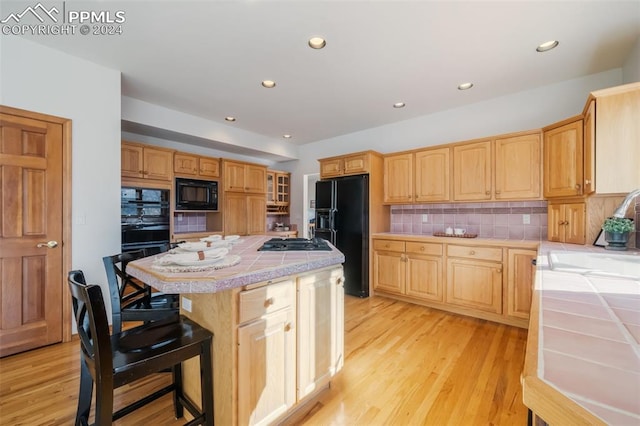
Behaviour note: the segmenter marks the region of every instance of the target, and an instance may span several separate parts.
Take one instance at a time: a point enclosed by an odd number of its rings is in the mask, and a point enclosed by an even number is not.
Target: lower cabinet
[[[342,368],[344,347],[344,291],[342,271],[335,269],[318,273],[302,275],[298,279],[298,325],[297,329],[298,347],[298,367],[297,396],[300,400],[326,385],[334,374]]]
[[[484,245],[480,242],[467,241],[463,244],[434,242],[443,240],[436,237],[426,237],[422,240],[415,239],[405,240],[399,237],[373,238],[373,265],[372,274],[374,293],[440,309],[527,328],[535,268],[531,265],[537,254],[537,243],[504,248],[500,245]]]
[[[473,247],[453,245],[447,245],[447,279],[446,302],[450,304],[500,314],[502,313],[502,249],[491,247]]]
[[[284,281],[245,291],[239,292],[238,363],[238,416],[239,424],[268,424],[286,412],[296,401],[295,383],[296,371],[296,334],[295,327],[296,321],[295,280],[288,279]]]
[[[344,347],[344,281],[342,268],[338,267],[307,273],[294,278],[239,292],[238,298],[238,399],[238,425],[269,425],[283,416],[298,403],[327,385],[332,377],[342,368]]]
[[[374,290],[410,296],[420,299],[442,301],[443,297],[442,284],[442,244],[381,240],[374,240],[373,279]]]
[[[535,267],[533,263],[537,256],[537,251],[524,249],[509,249],[507,263],[507,283],[506,314],[510,316],[528,320],[529,318],[532,296],[532,290],[535,271]]]

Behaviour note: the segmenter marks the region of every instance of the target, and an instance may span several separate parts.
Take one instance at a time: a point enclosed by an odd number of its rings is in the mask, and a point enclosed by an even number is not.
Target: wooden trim
[[[549,125],[542,128],[542,131],[545,132],[577,121],[579,120],[583,120],[583,116],[584,115],[580,114],[563,120]]]
[[[62,159],[63,163],[62,190],[63,197],[62,202],[63,215],[62,216],[62,231],[63,241],[61,249],[62,251],[62,275],[61,280],[62,284],[62,342],[70,342],[72,338],[72,325],[71,302],[68,286],[63,284],[67,282],[67,272],[71,269],[72,261],[72,141],[72,120],[66,118],[0,105],[0,113],[17,116],[59,124],[62,126],[62,140],[63,146]]]
[[[317,159],[318,162],[346,157],[347,156],[352,156],[364,154],[370,154],[374,156],[378,156],[382,157],[384,155],[376,151],[371,150],[367,150],[365,151],[352,152],[325,158]]]

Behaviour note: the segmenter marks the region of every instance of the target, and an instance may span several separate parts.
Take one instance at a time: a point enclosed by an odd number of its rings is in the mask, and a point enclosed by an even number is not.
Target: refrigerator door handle
[[[335,229],[335,214],[336,210],[334,209],[333,208],[330,212],[329,217],[329,227],[333,232]]]

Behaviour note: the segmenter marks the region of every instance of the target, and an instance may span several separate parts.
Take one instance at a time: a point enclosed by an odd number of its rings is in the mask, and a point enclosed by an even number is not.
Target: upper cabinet
[[[384,202],[393,203],[408,203],[414,201],[414,192],[413,188],[414,182],[414,173],[413,171],[414,153],[405,153],[385,156],[384,161]]]
[[[225,191],[253,193],[266,193],[266,176],[267,170],[265,166],[254,164],[223,160],[223,179]]]
[[[541,136],[539,131],[511,137],[500,138],[494,141],[494,199],[499,200],[530,199],[538,199],[541,195]]]
[[[640,83],[634,83],[593,92],[587,102],[584,113],[585,117],[585,187],[587,179],[591,181],[588,185],[592,185],[595,178],[595,192],[599,194],[628,193],[640,187],[640,168],[638,164],[640,153]],[[593,150],[595,145],[595,156],[587,156],[589,147]],[[587,172],[592,174],[595,166],[595,176],[588,176]],[[588,160],[591,166],[587,165]]]
[[[541,195],[541,139],[539,130],[519,134],[507,135],[491,140],[484,140],[472,143],[457,145],[453,147],[454,177],[454,201],[474,201],[539,199]]]
[[[267,214],[280,215],[285,215],[289,214],[290,196],[290,173],[281,171],[267,170],[266,177],[267,207]]]
[[[543,129],[544,133],[544,145],[543,149],[544,155],[543,165],[544,175],[544,198],[578,196],[583,194],[583,120],[579,116],[556,124]]]
[[[213,178],[218,178],[220,175],[220,162],[218,158],[204,157],[196,155],[178,152],[174,153],[174,174],[179,175],[197,177],[206,179]]]
[[[433,149],[426,149],[416,152],[384,156],[384,203],[400,203],[446,201],[450,200],[450,148],[437,148]]]
[[[465,201],[488,200],[492,200],[492,170],[491,163],[492,153],[490,140],[454,146],[453,151],[454,188],[453,193],[455,201]]]
[[[367,151],[347,155],[322,159],[318,160],[320,163],[320,178],[323,179],[348,175],[365,174],[370,172],[371,156],[375,154],[371,151]]]
[[[168,181],[172,180],[172,173],[173,151],[165,149],[127,142],[122,142],[121,147],[121,174],[123,178],[135,178],[150,179]]]

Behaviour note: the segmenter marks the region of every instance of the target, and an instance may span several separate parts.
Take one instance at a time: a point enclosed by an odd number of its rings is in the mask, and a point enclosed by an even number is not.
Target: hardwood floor
[[[525,352],[526,330],[465,317],[381,297],[362,299],[346,296],[345,301],[345,367],[312,410],[299,424],[308,425],[526,425],[527,409],[523,404],[519,379]],[[79,372],[79,354],[78,341],[52,346],[0,359],[0,425],[73,425],[77,399]],[[160,400],[123,418],[116,425],[179,425],[184,421],[173,419],[171,399],[169,394]],[[158,375],[133,388],[117,389],[116,405],[126,403],[142,392],[146,393],[164,383],[167,376]]]

